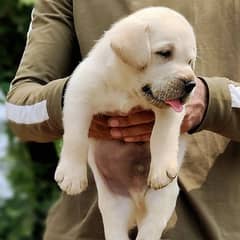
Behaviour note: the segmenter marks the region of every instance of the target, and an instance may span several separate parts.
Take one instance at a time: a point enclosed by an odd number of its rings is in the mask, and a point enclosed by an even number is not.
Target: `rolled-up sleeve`
[[[229,138],[236,141],[240,141],[240,83],[232,81],[226,78],[214,77],[206,77],[202,78],[205,82],[208,88],[208,93],[209,97],[208,101],[208,105],[205,116],[202,122],[196,131],[204,130],[208,130],[219,134]]]
[[[77,43],[73,25],[72,4],[70,0],[40,0],[36,2],[32,15],[32,19],[27,36],[26,46],[16,75],[11,84],[7,97],[7,115],[10,126],[14,133],[24,141],[48,142],[61,137],[63,133],[62,120],[62,97],[65,86],[76,64],[76,55],[81,55],[76,53]]]

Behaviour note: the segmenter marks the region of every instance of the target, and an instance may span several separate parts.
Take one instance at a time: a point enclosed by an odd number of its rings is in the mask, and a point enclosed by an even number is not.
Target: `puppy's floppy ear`
[[[144,70],[147,66],[150,60],[151,52],[150,48],[149,35],[149,26],[141,22],[135,21],[128,21],[123,24],[119,25],[115,30],[111,38],[111,46],[114,51],[121,60],[127,64],[139,70]]]

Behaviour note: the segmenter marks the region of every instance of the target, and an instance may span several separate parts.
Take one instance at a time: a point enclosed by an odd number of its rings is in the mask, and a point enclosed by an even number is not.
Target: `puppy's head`
[[[149,102],[159,107],[170,105],[175,111],[182,111],[182,106],[193,89],[195,85],[195,75],[193,71],[196,57],[196,45],[195,36],[192,27],[182,15],[170,9],[162,7],[151,7],[139,11],[122,20],[115,27],[111,40],[111,46],[116,55],[123,62],[138,72],[138,76],[136,86],[139,92],[144,95]]]

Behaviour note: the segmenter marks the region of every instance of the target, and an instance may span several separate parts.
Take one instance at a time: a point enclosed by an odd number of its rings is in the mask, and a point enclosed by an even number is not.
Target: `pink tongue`
[[[173,100],[166,100],[165,103],[169,105],[177,112],[181,112],[183,110],[183,106],[181,102],[179,101],[181,100],[175,99]]]

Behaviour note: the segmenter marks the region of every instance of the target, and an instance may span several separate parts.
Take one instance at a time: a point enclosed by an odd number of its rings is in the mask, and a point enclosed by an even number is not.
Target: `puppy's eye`
[[[161,50],[156,52],[155,53],[155,54],[160,56],[164,58],[170,58],[172,55],[172,51],[170,50]]]

